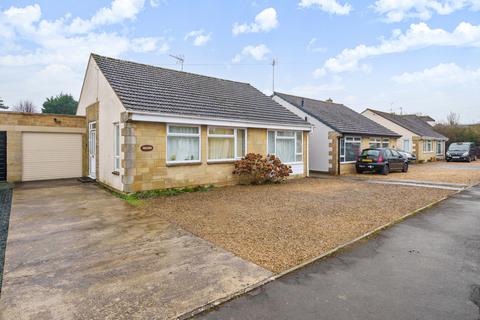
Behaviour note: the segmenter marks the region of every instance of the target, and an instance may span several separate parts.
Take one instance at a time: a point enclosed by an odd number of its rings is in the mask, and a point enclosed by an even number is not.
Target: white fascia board
[[[303,125],[274,124],[228,119],[217,119],[197,117],[184,117],[177,115],[161,114],[156,114],[140,112],[130,112],[130,119],[133,121],[156,122],[168,123],[183,124],[208,125],[215,126],[229,127],[252,128],[279,129],[277,130],[292,130],[311,131],[311,126],[307,125],[301,126]]]

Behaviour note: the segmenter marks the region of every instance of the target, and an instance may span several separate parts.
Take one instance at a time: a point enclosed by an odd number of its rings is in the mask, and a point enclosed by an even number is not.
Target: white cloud
[[[270,53],[271,51],[268,47],[263,44],[259,44],[261,45],[254,46],[250,45],[243,48],[241,53],[236,55],[233,59],[232,62],[237,63],[241,61],[246,57],[250,57],[256,60],[264,60],[266,59],[266,55]]]
[[[134,1],[114,0],[109,8],[100,8],[91,19],[83,20],[88,22],[88,32],[82,33],[80,29],[71,28],[73,21],[80,21],[68,14],[55,20],[42,19],[40,5],[34,5],[22,7],[12,7],[0,12],[0,79],[10,79],[17,84],[13,87],[5,82],[0,82],[0,91],[9,104],[13,104],[22,99],[31,99],[39,105],[46,96],[54,95],[61,91],[70,92],[75,95],[79,93],[84,70],[90,52],[116,57],[129,52],[156,52],[165,53],[169,48],[168,41],[161,37],[130,37],[113,32],[106,32],[100,29],[102,25],[117,23],[134,19],[138,13],[141,1]],[[49,75],[56,78],[46,81]],[[130,11],[118,13],[123,10]]]
[[[447,63],[443,64],[440,64],[431,68],[428,68],[421,71],[410,73],[406,72],[391,79],[400,84],[410,84],[414,83],[433,84],[438,84],[471,83],[480,81],[480,68],[473,70],[465,69],[454,63]]]
[[[351,12],[352,8],[352,7],[349,3],[341,4],[338,1],[334,0],[301,0],[299,4],[302,7],[307,8],[312,6],[316,6],[318,7],[323,11],[331,14],[342,15],[347,15]]]
[[[138,14],[144,7],[144,0],[113,0],[110,7],[104,7],[100,9],[89,19],[86,20],[76,17],[68,28],[71,33],[85,33],[90,31],[97,27],[120,23],[126,20],[134,20]]]
[[[374,10],[378,13],[385,16],[386,22],[399,22],[410,18],[414,18],[426,21],[431,18],[433,14],[448,15],[456,11],[467,8],[471,10],[480,10],[480,0],[377,0],[373,6]]]
[[[317,40],[314,36],[309,42],[307,46],[307,51],[316,52],[326,52],[327,50],[327,49],[323,47],[318,47],[314,45],[317,43]]]
[[[206,44],[210,41],[211,37],[211,34],[206,34],[204,30],[200,29],[201,30],[195,30],[188,33],[183,39],[187,40],[191,38],[193,39],[193,44],[196,46],[202,46]]]
[[[235,23],[232,30],[233,34],[236,35],[243,33],[249,33],[268,32],[278,27],[279,23],[277,19],[277,13],[274,8],[270,7],[270,8],[265,9],[258,14],[255,18],[255,22],[249,24],[245,23],[243,24]]]
[[[462,22],[451,32],[441,29],[432,29],[426,23],[412,24],[408,30],[404,33],[398,30],[394,31],[391,38],[383,40],[381,44],[374,46],[369,46],[362,44],[352,49],[344,49],[341,53],[334,57],[327,60],[322,67],[314,71],[314,76],[319,77],[329,73],[339,73],[348,71],[363,70],[369,70],[369,66],[361,63],[361,61],[372,57],[408,51],[434,46],[478,47],[480,47],[480,25],[473,25],[466,22]]]

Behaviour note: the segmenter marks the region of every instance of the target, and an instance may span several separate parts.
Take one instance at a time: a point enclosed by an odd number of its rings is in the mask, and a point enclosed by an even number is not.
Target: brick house
[[[233,162],[248,153],[276,154],[283,162],[292,165],[293,175],[308,176],[308,134],[311,129],[310,124],[248,84],[115,59],[92,54],[89,60],[80,97],[77,115],[85,116],[88,133],[88,168],[85,174],[110,187],[125,192],[209,184],[223,185],[236,183],[238,179],[232,175]]]
[[[427,116],[419,116],[411,114],[407,115],[402,115],[370,109],[367,109],[361,114],[401,135],[397,142],[397,148],[410,152],[416,155],[417,161],[423,162],[428,161],[434,161],[445,158],[445,144],[448,138],[435,131],[432,126],[435,120]]]
[[[395,147],[397,139],[400,135],[369,119],[342,104],[335,103],[331,100],[323,101],[276,92],[272,97],[275,101],[312,124],[314,129],[310,132],[309,145],[309,155],[310,171],[327,172],[335,175],[340,174],[353,173],[355,169],[355,162],[362,149],[373,147]]]

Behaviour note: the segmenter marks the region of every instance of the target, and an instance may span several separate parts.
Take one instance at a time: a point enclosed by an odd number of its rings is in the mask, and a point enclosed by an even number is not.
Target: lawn
[[[289,181],[282,184],[258,186],[238,186],[219,188],[200,193],[187,193],[172,197],[162,197],[146,200],[143,208],[150,214],[156,214],[188,231],[228,250],[273,272],[280,272],[299,264],[387,223],[443,197],[448,195],[453,191],[400,186],[368,184],[360,181],[346,181],[335,179],[320,179],[310,178]]]

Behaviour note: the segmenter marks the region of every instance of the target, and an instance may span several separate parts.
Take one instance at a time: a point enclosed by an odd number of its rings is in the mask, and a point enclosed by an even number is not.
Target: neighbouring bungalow
[[[248,84],[110,58],[92,54],[89,60],[78,106],[77,115],[86,116],[88,135],[88,176],[112,188],[125,192],[211,184],[226,185],[238,182],[238,178],[233,175],[233,162],[248,153],[275,154],[285,163],[291,165],[295,176],[308,176],[308,134],[312,126],[307,122]]]
[[[318,172],[327,172],[333,174],[340,174],[353,173],[355,169],[355,162],[362,149],[373,147],[395,147],[397,139],[400,135],[365,117],[342,104],[334,103],[331,99],[324,101],[275,92],[272,99],[313,125],[313,130],[310,134],[309,143],[309,158],[310,170]]]
[[[362,114],[366,117],[380,124],[401,135],[401,137],[397,142],[397,148],[410,152],[416,155],[418,161],[422,162],[429,161],[433,161],[445,158],[445,144],[448,138],[435,131],[432,126],[436,121],[430,117],[414,115],[402,115],[370,109],[366,109]]]

